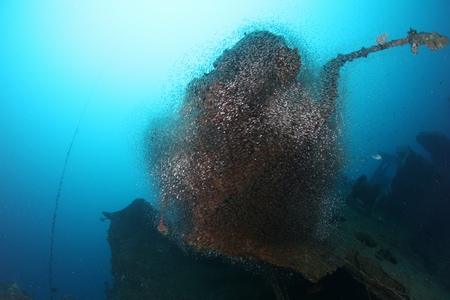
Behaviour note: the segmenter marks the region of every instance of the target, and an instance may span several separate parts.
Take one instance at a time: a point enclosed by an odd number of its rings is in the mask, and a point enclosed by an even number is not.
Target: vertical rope
[[[58,192],[56,197],[54,210],[51,229],[50,255],[49,262],[49,286],[51,294],[50,299],[53,300],[53,293],[56,292],[56,288],[53,287],[53,262],[54,242],[54,238],[56,219],[57,212],[62,185],[65,172],[67,164],[73,144],[76,136],[78,132],[78,125],[77,127],[71,141],[66,157],[62,173],[59,184]],[[83,112],[82,116],[84,114],[84,110]],[[80,120],[81,122],[81,117]]]
[[[79,127],[88,106],[92,98],[93,94],[104,71],[106,69],[107,61],[104,66],[95,83],[90,93],[78,122],[74,133],[67,153],[62,172],[60,179],[57,195],[55,200],[55,204],[52,222],[51,229],[50,253],[49,256],[49,280],[50,300],[53,300],[53,295],[57,290],[53,285],[53,264],[54,244],[54,240],[56,220],[58,206],[64,177],[67,165],[74,142],[77,135],[79,131]]]

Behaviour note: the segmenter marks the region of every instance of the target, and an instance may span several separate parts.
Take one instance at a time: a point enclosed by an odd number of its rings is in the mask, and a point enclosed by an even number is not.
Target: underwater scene
[[[0,300],[59,299],[105,299],[110,300],[161,299],[450,299],[450,17],[450,2],[442,0],[418,1],[333,1],[255,0],[243,1],[156,1],[19,0],[0,2]]]

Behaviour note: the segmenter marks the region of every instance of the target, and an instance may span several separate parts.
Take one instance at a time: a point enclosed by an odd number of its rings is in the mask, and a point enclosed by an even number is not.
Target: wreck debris
[[[416,136],[416,140],[426,151],[430,153],[432,161],[438,168],[442,172],[450,172],[450,139],[442,133],[438,132],[421,132]]]
[[[214,63],[214,70],[189,84],[186,98],[182,105],[178,118],[162,130],[157,140],[163,142],[149,146],[151,175],[158,181],[163,209],[159,227],[170,229],[170,237],[197,250],[223,254],[232,257],[242,257],[292,269],[314,283],[339,268],[345,268],[364,282],[371,281],[370,290],[384,289],[387,275],[385,261],[379,261],[365,254],[358,259],[348,260],[344,257],[356,249],[362,254],[361,243],[354,244],[354,236],[346,231],[341,232],[345,237],[337,237],[340,241],[329,243],[320,235],[328,225],[327,208],[331,206],[330,200],[334,182],[343,164],[337,109],[339,69],[348,61],[367,56],[368,54],[409,43],[415,55],[422,44],[435,51],[448,44],[448,38],[435,33],[419,33],[411,29],[406,38],[385,42],[344,55],[340,54],[324,66],[320,100],[306,93],[307,89],[298,77],[301,66],[299,51],[289,47],[284,38],[266,31],[249,33],[231,49],[224,52]],[[394,290],[389,295],[404,295],[417,292],[387,283],[388,289]],[[392,275],[391,282],[405,282],[400,275]],[[169,227],[163,222],[168,219],[174,220]],[[371,199],[369,212],[374,207]]]
[[[321,107],[306,94],[302,86],[296,80],[301,64],[298,50],[289,48],[283,38],[264,31],[249,34],[234,47],[216,60],[214,70],[201,78],[193,80],[189,87],[178,121],[164,138],[163,148],[151,152],[164,154],[156,158],[153,171],[160,180],[161,198],[165,199],[166,213],[176,215],[178,229],[169,228],[174,235],[201,249],[209,249],[234,256],[250,254],[265,245],[311,237],[318,228],[324,202],[331,190],[332,182],[342,163],[338,142],[339,136],[330,126],[332,122],[322,115]]]
[[[2,283],[1,286],[2,286],[0,290],[0,300],[32,300],[32,298],[27,291],[23,291],[16,282],[12,281],[14,282]]]
[[[244,258],[236,259],[203,255],[182,249],[168,236],[161,235],[155,227],[157,223],[157,212],[149,203],[142,199],[136,199],[124,209],[111,213],[103,212],[111,222],[108,232],[108,240],[112,253],[111,262],[113,279],[113,285],[105,284],[106,300],[139,299],[175,300],[182,299],[202,300],[217,299],[252,299],[256,300],[261,299],[328,299],[336,297],[343,299],[377,299],[373,294],[368,298],[364,285],[352,278],[349,272],[341,268],[333,274],[323,274],[323,278],[317,283],[311,283],[299,274],[293,274],[290,268],[283,268],[260,261],[252,261]]]
[[[361,175],[356,181],[352,189],[351,194],[347,198],[349,203],[353,205],[363,213],[370,215],[372,212],[375,206],[377,198],[380,192],[381,186],[378,184],[371,184],[367,179],[366,175]]]
[[[416,55],[418,54],[418,49],[420,45],[424,45],[431,50],[439,50],[448,45],[450,40],[447,36],[441,35],[435,32],[431,33],[425,32],[418,32],[410,27],[407,37],[398,39],[383,43],[378,43],[368,48],[363,47],[359,50],[346,54],[338,54],[337,57],[329,61],[323,68],[325,78],[324,83],[324,89],[322,95],[322,99],[327,107],[329,116],[334,112],[334,102],[338,97],[338,81],[340,68],[347,62],[351,62],[356,59],[364,57],[365,59],[369,54],[395,47],[410,44],[411,46],[411,52]]]
[[[359,232],[355,233],[355,238],[361,242],[362,243],[371,248],[373,248],[377,246],[377,243],[372,239],[370,235],[362,232]]]
[[[425,158],[408,147],[398,147],[397,152],[400,163],[390,183],[389,188],[384,196],[380,198],[377,210],[395,223],[397,227],[407,227],[410,236],[405,243],[421,260],[424,267],[429,273],[434,274],[442,285],[450,289],[450,268],[448,262],[450,258],[449,250],[450,244],[450,222],[447,215],[450,210],[450,170],[448,162],[450,155],[450,139],[440,132],[420,132],[415,139],[431,154],[431,160]]]
[[[407,44],[411,44],[411,52],[416,55],[418,54],[418,49],[420,45],[424,45],[431,50],[439,50],[448,45],[449,43],[449,37],[441,35],[435,32],[430,33],[426,32],[419,32],[411,28],[408,32],[407,37],[394,40],[388,42],[380,38],[380,41],[377,37],[377,45],[372,46],[368,48],[364,47],[357,51],[355,51],[345,55],[338,55],[338,59],[342,60],[344,62],[350,62],[357,58],[366,57],[371,53],[373,53],[391,48],[392,47],[402,46]]]
[[[383,34],[382,34],[376,37],[376,41],[377,45],[384,45],[386,44],[386,40],[388,36],[388,35],[389,34],[385,33]]]
[[[167,205],[168,196],[167,194],[164,198],[163,207],[162,206],[162,211],[159,223],[157,228],[160,233],[164,235],[168,235],[169,234],[169,230],[166,225],[165,227],[164,221],[166,205]]]
[[[108,232],[108,240],[111,250],[111,257],[112,273],[114,280],[112,288],[106,285],[105,290],[108,300],[137,299],[233,299],[239,295],[246,299],[256,299],[261,293],[270,291],[259,277],[224,262],[220,258],[210,259],[198,256],[190,257],[171,240],[157,231],[155,226],[158,222],[157,212],[149,203],[142,199],[136,199],[124,209],[113,213],[103,213],[111,222]],[[222,279],[226,279],[224,284],[220,284]]]

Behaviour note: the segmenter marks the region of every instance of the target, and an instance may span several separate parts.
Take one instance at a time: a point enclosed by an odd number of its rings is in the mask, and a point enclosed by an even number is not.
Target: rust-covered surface
[[[397,242],[408,243],[407,233],[401,227],[394,233],[388,230],[393,224],[371,217],[377,199],[373,194],[364,214],[335,200],[337,196],[336,179],[340,178],[345,159],[340,128],[341,114],[338,89],[339,70],[345,62],[368,55],[355,51],[349,55],[339,55],[324,66],[321,76],[314,82],[312,77],[304,78],[299,50],[289,45],[284,38],[265,31],[249,33],[232,48],[224,52],[215,62],[212,71],[191,81],[176,116],[165,124],[153,124],[149,131],[151,135],[148,146],[149,168],[151,179],[158,185],[161,213],[158,229],[161,233],[198,252],[215,253],[238,259],[242,258],[288,268],[312,282],[317,282],[339,269],[349,272],[371,292],[383,299],[433,299],[433,292],[441,288],[424,278],[429,278],[418,259],[406,247],[402,248]],[[382,45],[370,48],[370,53],[389,48]],[[385,226],[388,231],[377,231]]]

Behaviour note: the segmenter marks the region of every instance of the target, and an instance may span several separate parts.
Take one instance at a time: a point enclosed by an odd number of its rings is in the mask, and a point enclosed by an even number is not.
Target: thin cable
[[[63,180],[69,158],[75,139],[79,131],[79,127],[81,123],[86,111],[89,104],[90,103],[95,90],[106,68],[107,64],[109,60],[107,60],[104,65],[92,89],[84,107],[78,122],[70,144],[68,150],[60,179],[58,191],[55,201],[55,204],[53,216],[51,230],[50,252],[49,259],[49,282],[50,296],[50,300],[53,300],[53,295],[57,290],[53,285],[53,264],[54,242],[54,237],[57,211],[63,182]]]

